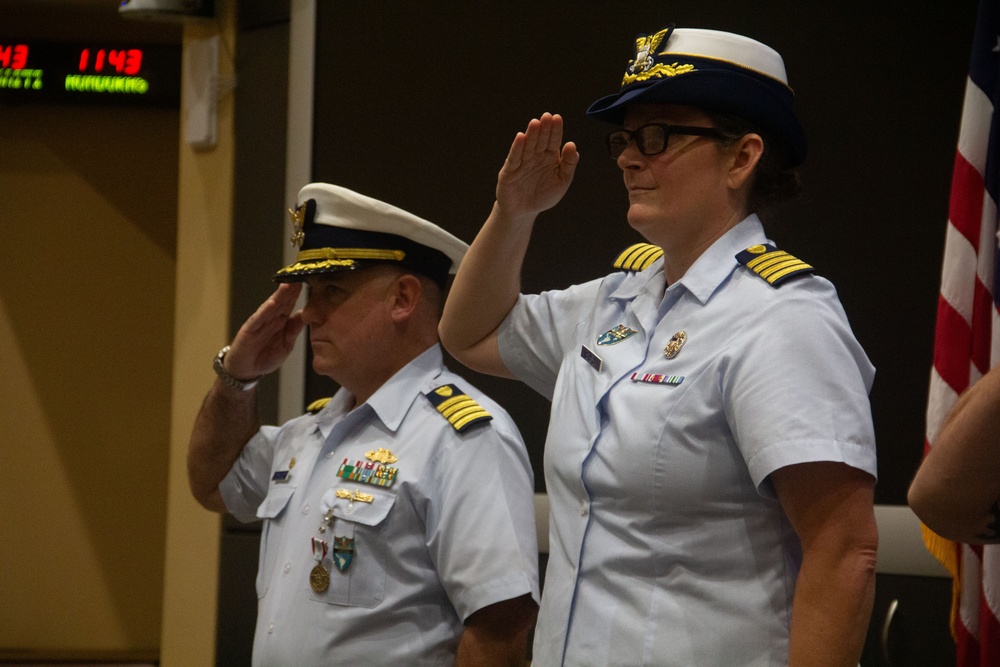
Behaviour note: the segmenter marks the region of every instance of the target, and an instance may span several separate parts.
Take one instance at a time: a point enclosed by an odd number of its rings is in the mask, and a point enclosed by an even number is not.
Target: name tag
[[[584,345],[581,348],[580,356],[599,373],[602,369],[603,362],[600,357]]]

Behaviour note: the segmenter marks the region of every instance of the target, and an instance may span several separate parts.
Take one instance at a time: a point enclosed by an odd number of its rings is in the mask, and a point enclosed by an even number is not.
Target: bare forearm
[[[459,643],[455,663],[456,667],[521,667],[526,664],[528,634],[534,625],[537,607],[529,594],[489,606],[476,612],[468,619]]]
[[[781,505],[801,542],[803,557],[796,584],[791,621],[789,665],[815,667],[856,666],[862,650],[873,603],[878,543],[878,531],[873,505],[875,480],[870,474],[842,463],[821,461],[793,465],[778,469],[771,476]]]
[[[876,554],[874,550],[862,550],[842,558],[822,557],[805,559],[798,578],[792,613],[789,662],[790,667],[805,666],[815,667],[856,666],[861,655],[874,599]]]
[[[467,630],[461,636],[454,667],[522,667],[526,664],[527,646],[527,631],[513,640],[504,642],[492,641],[486,641]]]
[[[256,390],[241,391],[216,380],[206,396],[196,419],[189,445],[188,458],[188,477],[192,494],[206,508],[221,512],[226,510],[218,488],[245,445],[260,427],[256,404]],[[280,285],[242,326],[226,352],[220,358],[227,374],[239,381],[247,382],[275,371],[290,353],[304,325],[301,312],[294,309],[302,287],[300,283]]]
[[[467,365],[474,365],[476,360],[469,358],[478,344],[494,332],[515,304],[520,291],[520,275],[534,220],[534,215],[517,218],[507,216],[497,204],[493,210],[463,260],[450,291],[439,327],[442,342],[451,354]]]
[[[244,446],[259,428],[255,391],[242,392],[225,386],[217,380],[208,393],[197,416],[189,445],[188,458],[188,470],[189,484],[193,495],[203,506],[214,511],[225,512],[225,507],[218,492],[219,485],[238,457]]]
[[[917,515],[934,531],[945,537],[965,542],[1000,542],[1000,454],[1000,372],[994,371],[985,376],[959,399],[935,439],[909,490],[908,500]]]
[[[516,302],[520,289],[520,272],[535,219],[542,212],[552,207],[563,197],[573,178],[579,158],[574,142],[562,143],[563,122],[561,116],[547,113],[529,122],[525,131],[517,134],[498,176],[495,204],[489,217],[463,260],[450,293],[439,328],[441,340],[450,353],[470,368],[490,374],[510,376],[499,355],[496,343],[496,330]]]

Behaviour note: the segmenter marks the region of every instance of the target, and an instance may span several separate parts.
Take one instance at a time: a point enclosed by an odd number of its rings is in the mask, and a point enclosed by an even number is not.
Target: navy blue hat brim
[[[316,224],[307,218],[304,230],[305,240],[300,250],[300,259],[295,263],[280,270],[273,278],[275,282],[304,282],[311,276],[346,270],[355,270],[379,264],[391,264],[426,276],[441,286],[446,285],[452,260],[442,252],[398,235]]]
[[[802,163],[806,158],[807,144],[803,129],[793,110],[793,92],[779,82],[729,69],[716,68],[692,71],[673,77],[655,80],[644,85],[632,85],[617,93],[599,99],[588,108],[587,116],[619,125],[623,124],[625,114],[630,105],[647,103],[656,104],[673,104],[696,107],[704,111],[737,115],[757,124],[785,144],[788,149],[790,162],[787,166],[792,167]]]

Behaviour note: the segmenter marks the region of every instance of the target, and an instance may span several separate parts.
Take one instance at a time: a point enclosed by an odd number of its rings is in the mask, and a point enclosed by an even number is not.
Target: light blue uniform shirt
[[[770,487],[768,475],[782,466],[813,461],[838,461],[876,475],[875,447],[868,395],[875,371],[853,335],[832,284],[816,275],[798,277],[776,288],[734,260],[738,252],[767,240],[756,216],[749,217],[712,245],[678,282],[666,288],[661,259],[641,273],[620,272],[569,289],[522,297],[500,328],[500,356],[511,373],[553,401],[543,464],[551,508],[550,553],[534,647],[534,665],[586,665],[767,666],[787,664],[789,622],[802,547]],[[665,358],[665,346],[681,330],[687,338],[676,357]],[[586,346],[600,360],[590,363],[580,354]],[[616,328],[624,337],[603,336]]]
[[[534,483],[525,447],[513,422],[501,407],[444,367],[440,347],[435,345],[393,376],[367,402],[349,411],[353,398],[342,388],[320,413],[302,415],[280,427],[264,427],[248,444],[219,488],[229,511],[242,521],[264,519],[257,584],[259,603],[253,655],[254,665],[451,665],[466,617],[488,605],[530,593],[538,601],[537,552],[533,504]],[[458,386],[494,418],[459,434],[425,395],[446,383]],[[342,464],[378,467],[365,456],[382,448],[398,459],[384,466],[398,470],[390,486],[338,477]],[[315,552],[330,574],[329,589],[321,593],[311,589],[309,574],[315,565],[313,539],[329,543],[325,556],[318,541]],[[332,547],[336,536],[354,539],[353,559],[343,572],[334,566]],[[326,510],[332,510],[333,520],[320,532]],[[355,491],[371,497],[371,503],[353,499]]]

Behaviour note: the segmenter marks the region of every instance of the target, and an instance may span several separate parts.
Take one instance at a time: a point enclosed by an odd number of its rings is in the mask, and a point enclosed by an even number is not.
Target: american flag
[[[954,167],[935,335],[934,359],[928,401],[925,452],[929,450],[945,416],[960,394],[1000,361],[1000,316],[998,312],[998,199],[1000,144],[993,116],[1000,89],[997,64],[1000,59],[1000,0],[980,0]],[[957,649],[958,667],[1000,666],[1000,545],[986,547],[952,543],[924,528],[924,540],[928,548],[953,575],[952,627]]]

